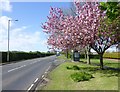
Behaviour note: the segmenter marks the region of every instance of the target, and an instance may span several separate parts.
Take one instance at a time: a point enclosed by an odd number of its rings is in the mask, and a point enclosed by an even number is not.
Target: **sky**
[[[7,51],[8,41],[8,20],[14,20],[10,22],[10,51],[38,51],[45,52],[49,50],[47,44],[47,34],[44,33],[42,28],[41,27],[42,23],[45,23],[47,20],[47,16],[49,16],[49,13],[50,7],[58,7],[65,8],[69,7],[70,4],[69,3],[65,3],[51,2],[52,3],[44,2],[11,2],[9,0],[3,1],[1,9],[2,11],[0,18],[0,26],[1,24],[0,33],[0,51]],[[13,21],[17,19],[19,21]]]
[[[49,16],[49,13],[50,7],[59,7],[65,9],[65,8],[69,8],[71,4],[68,2],[26,2],[11,2],[8,0],[2,0],[2,3],[0,3],[0,11],[2,11],[0,14],[1,14],[0,19],[0,51],[7,51],[8,43],[8,20],[15,20],[17,19],[19,21],[11,21],[10,24],[10,51],[38,51],[45,52],[49,51],[47,43],[47,39],[48,35],[44,33],[42,28],[41,27],[42,23],[45,23],[47,20],[47,16]],[[116,48],[114,47],[110,48],[109,47],[108,51],[116,51]]]

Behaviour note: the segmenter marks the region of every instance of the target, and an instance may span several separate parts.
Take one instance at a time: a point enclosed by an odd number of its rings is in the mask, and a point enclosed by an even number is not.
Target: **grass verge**
[[[120,62],[118,61],[111,60],[103,59],[103,63],[105,67],[106,66],[113,68],[120,68],[119,66]],[[91,63],[98,64],[100,64],[100,60],[98,59],[90,59]],[[85,59],[80,59],[80,61],[87,62],[87,60]]]
[[[112,60],[107,59],[103,59],[104,66],[107,66],[113,68],[120,68],[120,61],[116,59],[116,60],[115,62],[113,58],[113,60],[111,59]],[[99,65],[100,64],[100,60],[98,59],[90,59],[91,63],[93,63]],[[71,60],[71,58],[67,59],[64,55],[60,55],[59,57],[58,55],[58,59],[62,59],[67,61]],[[87,60],[85,59],[81,59],[79,60],[85,63],[87,63]]]
[[[66,62],[64,63],[59,66],[54,70],[50,73],[49,74],[50,79],[51,79],[48,83],[42,90],[118,90],[118,71],[112,70],[100,70],[98,66],[89,65],[78,62]],[[86,72],[92,74],[94,78],[93,78],[88,81],[86,81],[74,82],[70,76],[72,76],[70,75],[76,72]],[[76,65],[81,69],[77,70],[67,69],[66,67],[70,66],[74,66]]]

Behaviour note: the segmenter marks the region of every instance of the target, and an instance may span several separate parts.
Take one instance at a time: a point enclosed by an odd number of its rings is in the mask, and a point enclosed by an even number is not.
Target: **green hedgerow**
[[[91,80],[90,79],[94,77],[90,74],[85,72],[76,72],[78,73],[71,74],[71,78],[76,82],[85,81]]]

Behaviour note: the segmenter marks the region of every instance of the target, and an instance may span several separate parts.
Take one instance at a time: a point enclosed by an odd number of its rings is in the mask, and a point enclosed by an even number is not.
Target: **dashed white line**
[[[42,79],[44,76],[45,75],[42,75]]]
[[[28,91],[32,89],[31,88],[35,85],[33,84],[31,84],[31,85],[28,89]]]
[[[25,65],[21,66],[10,70],[7,71],[9,72],[19,69],[26,66],[27,65]]]
[[[34,82],[35,84],[38,80],[38,79],[37,77]]]
[[[8,70],[8,72],[15,71],[13,70],[19,69],[19,67],[17,68],[13,68],[15,69]]]
[[[26,65],[23,65],[24,68]]]
[[[38,61],[35,61],[31,63],[29,64],[33,64],[37,62]]]

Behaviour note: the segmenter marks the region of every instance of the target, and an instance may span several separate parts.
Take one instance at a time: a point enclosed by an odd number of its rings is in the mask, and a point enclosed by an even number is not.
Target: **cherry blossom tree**
[[[88,2],[83,5],[81,8],[80,3],[81,2],[76,2],[76,4],[75,2],[78,14],[82,16],[84,18],[80,20],[83,20],[83,25],[81,25],[85,27],[82,27],[82,30],[85,30],[84,35],[84,39],[82,40],[86,43],[82,43],[87,47],[87,63],[90,64],[90,59],[89,57],[90,47],[91,49],[90,45],[94,43],[94,42],[97,38],[98,29],[100,25],[100,20],[102,16],[104,19],[105,13],[106,12],[102,12],[99,8],[99,4],[97,3],[92,3]]]
[[[49,45],[51,44],[53,48],[59,48],[65,50],[73,48],[80,45],[80,43],[83,47],[89,44],[93,43],[97,33],[98,27],[100,23],[99,18],[100,17],[103,15],[100,11],[99,7],[98,9],[98,4],[94,4],[89,2],[88,4],[88,2],[81,6],[79,2],[75,2],[76,10],[77,8],[76,15],[77,16],[65,16],[60,8],[51,8],[50,12],[50,16],[48,18],[48,23],[47,21],[45,25],[43,25],[43,29],[47,30],[46,31],[46,33],[50,34],[52,37],[48,38],[53,40],[49,40]]]
[[[48,40],[48,44],[52,46],[53,49],[61,49],[65,51],[69,50],[81,45],[83,47],[87,46],[92,48],[100,55],[100,59],[101,69],[103,69],[103,54],[110,46],[114,44],[114,43],[110,43],[114,41],[116,43],[119,40],[117,39],[116,38],[117,32],[119,33],[119,31],[116,32],[114,31],[119,30],[119,26],[117,27],[114,25],[119,25],[119,23],[120,22],[114,22],[118,24],[114,24],[114,23],[112,25],[108,23],[106,25],[105,16],[105,12],[104,12],[99,8],[99,4],[98,3],[94,3],[88,2],[84,3],[81,7],[80,2],[75,2],[76,12],[76,16],[66,15],[64,15],[62,10],[59,8],[51,8],[50,10],[50,14],[46,23],[42,25],[42,27],[49,36]],[[111,33],[109,29],[113,28],[114,26],[116,29],[116,30],[112,30],[113,32],[112,31]]]
[[[103,14],[104,15],[100,15],[100,11],[101,12],[102,12],[98,6],[96,9],[97,11],[97,8],[99,8],[97,13],[96,11],[97,14],[93,13],[91,13],[99,16],[99,15],[101,16],[99,17],[95,17],[94,20],[91,21],[99,21],[98,23],[94,22],[92,22],[93,24],[92,23],[91,28],[92,26],[94,31],[95,30],[95,33],[93,33],[94,37],[95,37],[94,40],[90,39],[89,38],[90,42],[91,43],[87,43],[90,47],[94,49],[99,55],[100,57],[100,61],[101,69],[103,69],[103,55],[106,50],[111,46],[115,44],[120,42],[120,38],[119,40],[120,36],[117,34],[120,34],[120,17],[118,11],[119,13],[119,6],[114,7],[114,8],[114,12],[112,9],[108,9],[110,8],[109,6],[112,6],[113,7],[111,4],[113,3],[108,3],[108,6],[109,4],[108,8],[106,8],[110,11],[107,11],[108,12],[106,17],[104,17],[105,12],[106,12],[106,9],[105,11]],[[95,6],[93,6],[90,8],[94,10],[96,8],[92,8]],[[81,10],[81,8],[79,8],[80,7],[78,3],[78,8],[79,9]],[[111,23],[109,20],[111,17],[112,19],[111,18],[112,21]],[[96,30],[94,26],[95,24],[97,28]],[[115,2],[114,6],[117,4]],[[92,31],[90,33],[92,36]],[[84,17],[87,18],[87,17],[88,16]],[[88,22],[90,20],[89,18]],[[98,3],[97,5],[99,6]],[[86,42],[85,39],[84,41]],[[87,31],[89,31],[88,29]],[[92,37],[91,35],[90,37]],[[113,15],[115,16],[112,16]],[[90,25],[89,27],[90,28]]]
[[[50,12],[50,16],[48,17],[48,21],[43,25],[42,26],[43,29],[45,29],[45,31],[48,35],[49,33],[48,43],[51,47],[52,45],[52,49],[62,49],[62,50],[67,52],[68,54],[68,50],[72,48],[72,44],[71,40],[72,41],[68,34],[67,35],[68,31],[67,33],[68,30],[66,29],[67,23],[67,21],[68,17],[63,15],[63,11],[59,8],[52,8],[51,6]]]

